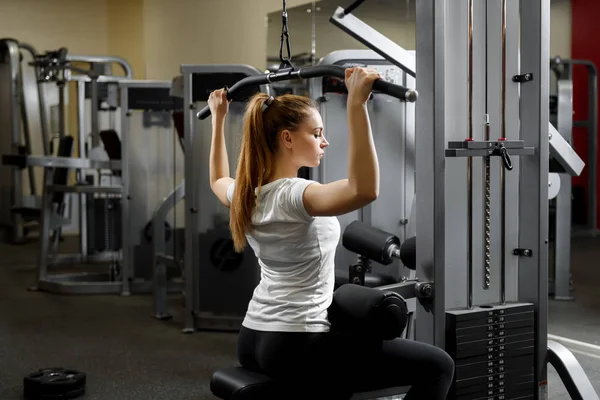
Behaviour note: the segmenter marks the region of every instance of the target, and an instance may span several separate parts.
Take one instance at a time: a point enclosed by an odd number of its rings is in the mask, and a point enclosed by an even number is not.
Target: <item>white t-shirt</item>
[[[340,238],[340,225],[337,217],[312,217],[307,212],[302,201],[304,189],[314,181],[298,178],[282,178],[262,186],[258,205],[253,214],[252,220],[253,230],[247,236],[248,243],[254,251],[261,269],[261,278],[249,303],[243,326],[253,330],[291,332],[325,332],[329,330],[327,310],[331,303],[334,289],[335,273],[334,261],[336,248]],[[235,183],[228,186],[227,197],[231,202]]]

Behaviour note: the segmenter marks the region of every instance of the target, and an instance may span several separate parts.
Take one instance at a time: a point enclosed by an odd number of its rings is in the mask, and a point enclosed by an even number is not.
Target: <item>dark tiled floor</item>
[[[180,334],[180,317],[168,323],[159,322],[150,317],[151,312],[150,299],[145,296],[120,297],[116,296],[62,296],[25,290],[34,282],[35,274],[36,243],[21,246],[0,245],[0,312],[2,316],[0,327],[0,400],[21,399],[22,377],[29,372],[45,366],[69,366],[86,372],[89,377],[87,399],[109,400],[148,399],[158,400],[211,399],[208,382],[213,370],[235,362],[235,334],[199,332],[191,335]],[[549,333],[594,343],[600,342],[600,239],[577,239],[573,244],[573,276],[576,286],[575,301],[569,302],[549,301]],[[595,386],[600,393],[600,358],[587,354],[575,354]],[[550,399],[569,399],[553,368],[549,368],[549,385]]]

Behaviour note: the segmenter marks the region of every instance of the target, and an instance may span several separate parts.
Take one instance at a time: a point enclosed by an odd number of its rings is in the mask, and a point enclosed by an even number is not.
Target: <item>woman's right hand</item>
[[[348,102],[355,102],[361,104],[363,104],[367,102],[371,94],[373,83],[378,79],[382,78],[380,74],[377,70],[370,68],[355,67],[345,69],[345,83],[348,90]]]
[[[211,111],[211,115],[215,118],[219,118],[220,119],[225,118],[226,114],[228,113],[230,101],[227,100],[227,89],[219,89],[210,93],[208,100],[208,104]]]

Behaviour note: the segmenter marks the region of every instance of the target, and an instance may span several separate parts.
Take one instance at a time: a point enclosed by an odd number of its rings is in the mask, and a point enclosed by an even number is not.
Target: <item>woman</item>
[[[260,92],[249,101],[244,120],[242,145],[235,181],[230,176],[224,137],[224,120],[229,108],[224,90],[213,91],[209,98],[213,127],[210,157],[210,180],[212,190],[222,203],[230,208],[230,226],[236,250],[242,252],[247,242],[253,248],[261,268],[261,279],[253,294],[238,339],[238,359],[242,366],[290,383],[290,393],[302,398],[350,398],[352,393],[401,386],[412,386],[404,400],[446,399],[454,372],[454,362],[442,349],[422,343],[400,339],[376,342],[331,331],[327,312],[332,300],[335,280],[334,257],[340,234],[340,226],[336,216],[361,208],[374,201],[379,194],[379,168],[366,105],[374,81],[382,78],[376,70],[349,67],[345,73],[349,135],[348,179],[322,184],[297,177],[299,167],[318,167],[328,144],[323,132],[323,123],[314,103],[306,97],[287,95],[274,98]],[[300,394],[302,386],[309,392]]]

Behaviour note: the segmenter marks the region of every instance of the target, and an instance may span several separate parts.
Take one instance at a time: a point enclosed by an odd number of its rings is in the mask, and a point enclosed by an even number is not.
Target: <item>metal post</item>
[[[52,185],[54,169],[44,167],[41,210],[40,237],[40,244],[38,256],[38,263],[37,280],[38,286],[41,281],[45,281],[48,276],[48,260],[50,245],[51,219],[53,210],[52,194],[48,188]]]
[[[59,136],[62,139],[65,135],[66,130],[65,115],[65,88],[66,90],[65,83],[66,83],[62,78],[57,82],[59,98],[58,111],[58,120],[59,128],[58,126]]]
[[[519,300],[533,303],[535,307],[535,361],[534,380],[538,388],[537,398],[547,399],[547,336],[548,290],[547,261],[548,225],[548,193],[549,127],[549,92],[548,88],[549,76],[550,0],[530,0],[520,3],[521,30],[520,35],[520,49],[521,73],[531,73],[534,80],[520,84],[520,135],[526,146],[536,147],[536,155],[520,158],[519,205],[519,247],[530,251],[530,257],[519,257]]]
[[[130,294],[130,279],[134,278],[133,274],[135,261],[133,252],[132,239],[133,232],[130,228],[131,222],[130,205],[131,195],[130,166],[129,168],[130,159],[129,155],[130,137],[132,133],[130,130],[130,120],[131,112],[129,111],[128,94],[128,87],[126,84],[120,86],[121,124],[121,144],[122,148],[121,155],[121,177],[123,188],[121,203],[122,218],[121,222],[122,242],[122,267],[121,271],[122,287],[121,291],[124,296]],[[97,81],[93,78],[92,82]]]
[[[25,85],[22,67],[20,64],[19,69],[19,76],[18,83],[20,104],[19,105],[21,118],[23,138],[24,140],[26,154],[32,154],[31,139],[31,135],[27,110],[27,106],[25,96]],[[32,166],[28,166],[27,169],[31,196],[35,196],[37,192],[35,182],[34,170]]]
[[[46,156],[50,155],[49,143],[50,137],[49,132],[47,111],[45,99],[45,87],[42,81],[38,80],[37,84],[38,90],[38,97],[40,117],[40,124],[42,140],[43,147],[43,151]],[[37,67],[36,68],[36,77],[38,76]]]
[[[317,15],[316,17],[317,8],[316,3],[314,0],[311,5],[311,12],[312,10],[311,17],[311,65],[315,65],[317,61],[316,52],[316,21]]]
[[[467,161],[467,247],[467,308],[472,308],[473,304],[473,259],[474,255],[473,246],[473,179],[473,158],[469,157]],[[466,140],[469,141],[474,139],[473,134],[473,29],[474,7],[473,0],[469,0],[468,5],[468,32],[467,36],[468,44],[468,118],[467,122],[468,126],[468,132]]]
[[[78,118],[79,156],[81,158],[86,158],[86,143],[85,94],[85,81],[77,81],[77,99],[78,109],[77,114]],[[88,255],[87,232],[87,193],[79,193],[79,226],[80,252],[83,260],[86,260]],[[86,170],[82,169],[78,169],[78,179],[84,182]]]
[[[11,120],[8,126],[12,128],[10,134],[10,152],[13,154],[18,154],[21,143],[21,125],[20,116],[18,110],[20,106],[19,78],[20,72],[20,55],[18,47],[18,43],[12,40],[4,40],[0,42],[5,47],[6,57],[9,63],[10,79],[10,89],[8,93],[10,94],[9,107]],[[10,192],[10,206],[20,205],[23,197],[22,180],[22,171],[17,167],[11,167],[12,180],[7,181]],[[24,241],[24,222],[22,216],[18,213],[11,213],[8,217],[12,226],[12,241],[18,243]]]
[[[38,103],[40,115],[40,126],[42,139],[42,143],[44,155],[50,155],[49,146],[49,131],[47,117],[47,112],[45,100],[44,81],[40,79],[39,67],[36,64],[33,68],[36,79],[37,85]],[[34,62],[38,53],[32,45],[20,42],[19,47],[29,52]]]
[[[554,281],[554,298],[558,300],[572,300],[570,288],[571,276],[570,262],[571,248],[571,212],[572,178],[570,174],[564,173],[559,174],[560,180],[560,189],[556,199],[554,256],[554,276],[552,277]],[[573,84],[569,73],[566,79],[558,79],[557,84],[558,88],[557,93],[558,99],[557,122],[557,129],[563,137],[568,143],[572,143],[573,107]],[[565,64],[565,68],[571,69],[571,65]]]
[[[419,133],[416,137],[416,144],[417,198],[419,202],[417,209],[417,265],[416,274],[421,281],[435,282],[435,301],[432,310],[428,310],[418,301],[416,308],[416,319],[420,322],[416,323],[415,338],[420,341],[444,347],[445,331],[444,321],[445,313],[445,206],[445,181],[444,174],[438,172],[444,170],[444,154],[446,137],[445,122],[445,62],[446,0],[421,0],[416,3],[416,63],[419,73],[416,78],[416,85],[421,95],[416,112],[416,125]]]
[[[99,91],[98,82],[96,78],[92,78],[90,82],[91,113],[91,143],[92,149],[100,145],[99,130]]]
[[[194,111],[195,107],[192,98],[192,86],[193,74],[182,70],[184,83],[184,137],[186,153],[185,162],[185,192],[186,196],[185,207],[185,241],[184,268],[185,307],[184,324],[183,333],[191,333],[195,331],[195,320],[194,309],[196,302],[196,294],[194,288],[194,284],[196,277],[194,273],[196,266],[193,264],[199,261],[198,240],[198,195],[196,167],[193,155],[194,153],[194,144],[195,126],[196,120]]]

